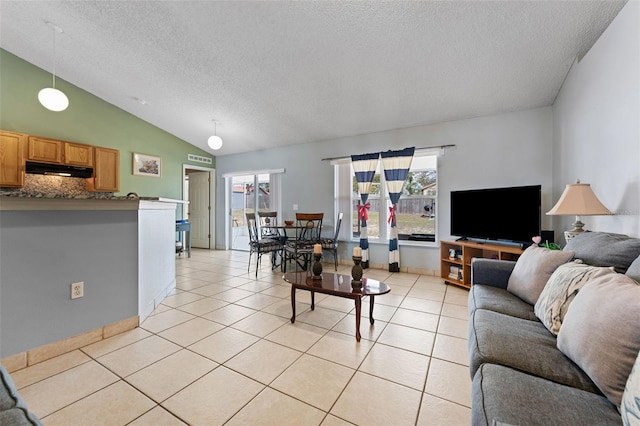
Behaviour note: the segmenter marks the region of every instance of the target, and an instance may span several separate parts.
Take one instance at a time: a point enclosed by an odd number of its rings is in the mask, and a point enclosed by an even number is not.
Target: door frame
[[[209,172],[210,183],[209,187],[210,191],[209,196],[209,221],[210,237],[209,250],[215,250],[215,243],[216,239],[215,228],[215,212],[216,200],[215,196],[216,176],[216,170],[215,168],[192,165],[182,163],[182,180],[181,184],[182,188],[182,201],[188,201],[188,193],[185,189],[185,178],[187,174],[187,170],[193,170]],[[184,209],[182,214],[184,218]]]

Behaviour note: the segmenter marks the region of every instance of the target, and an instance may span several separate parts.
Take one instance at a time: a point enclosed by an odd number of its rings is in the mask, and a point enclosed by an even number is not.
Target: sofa
[[[640,239],[612,233],[586,232],[570,240],[564,250],[553,250],[535,245],[528,247],[516,262],[475,258],[472,262],[472,286],[469,293],[469,365],[472,382],[472,425],[621,425],[640,425],[640,270]]]
[[[10,375],[4,367],[0,363],[0,425],[21,425],[41,425],[40,420],[31,412],[27,408],[26,404],[19,394]]]

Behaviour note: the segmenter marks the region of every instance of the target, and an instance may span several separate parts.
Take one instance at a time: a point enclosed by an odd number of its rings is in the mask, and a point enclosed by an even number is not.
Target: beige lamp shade
[[[589,184],[583,184],[578,180],[576,184],[568,184],[560,198],[553,208],[545,214],[550,215],[575,215],[577,220],[573,223],[574,229],[565,232],[565,239],[568,241],[583,231],[584,224],[580,220],[580,216],[601,215],[613,215],[613,213],[600,202],[592,190]]]
[[[563,193],[555,206],[546,214],[551,215],[574,215],[578,216],[595,215],[612,215],[613,213],[600,202],[592,190],[589,184],[584,184],[579,182],[567,185]]]

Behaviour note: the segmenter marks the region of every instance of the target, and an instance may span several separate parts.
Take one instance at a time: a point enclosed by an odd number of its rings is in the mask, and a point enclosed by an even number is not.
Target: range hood
[[[86,178],[92,177],[93,173],[93,168],[53,164],[48,164],[26,161],[26,173],[37,174],[53,175],[69,177]]]

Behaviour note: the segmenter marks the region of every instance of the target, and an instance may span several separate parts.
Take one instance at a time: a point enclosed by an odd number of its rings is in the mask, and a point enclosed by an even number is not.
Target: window
[[[398,239],[403,240],[420,240],[435,241],[436,227],[435,228],[436,211],[437,185],[436,155],[414,157],[404,188],[403,194],[398,203],[396,217],[396,223],[398,230]]]
[[[437,171],[437,155],[431,154],[416,153],[397,208],[396,219],[399,240],[405,240],[434,242],[436,233]],[[354,240],[359,239],[361,230],[358,216],[360,200],[355,175],[349,159],[334,162],[336,183],[335,196],[337,211],[345,211],[345,216],[351,218],[351,227],[342,227],[347,232],[341,234],[341,239]],[[388,222],[388,214],[391,204],[387,191],[381,161],[372,183],[369,196],[367,202],[371,205],[368,211],[367,232],[370,241],[388,241],[390,229]]]

